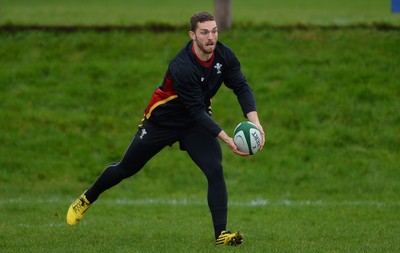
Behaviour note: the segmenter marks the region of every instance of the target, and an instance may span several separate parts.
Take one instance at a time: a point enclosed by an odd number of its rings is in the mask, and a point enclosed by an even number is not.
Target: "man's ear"
[[[195,40],[196,37],[194,32],[193,31],[189,31],[189,35],[192,40]]]

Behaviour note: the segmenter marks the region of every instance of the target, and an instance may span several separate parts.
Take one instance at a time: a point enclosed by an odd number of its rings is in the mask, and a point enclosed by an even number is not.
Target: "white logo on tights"
[[[147,132],[143,127],[140,137],[140,139],[143,139],[144,135],[148,134],[147,133]]]

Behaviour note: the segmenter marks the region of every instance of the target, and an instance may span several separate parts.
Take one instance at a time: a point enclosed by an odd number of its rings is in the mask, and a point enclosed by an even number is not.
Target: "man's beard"
[[[215,43],[211,42],[207,42],[203,45],[204,44],[200,44],[197,40],[197,44],[199,48],[202,52],[206,54],[210,54],[214,51],[215,47]],[[212,47],[209,46],[212,45]]]

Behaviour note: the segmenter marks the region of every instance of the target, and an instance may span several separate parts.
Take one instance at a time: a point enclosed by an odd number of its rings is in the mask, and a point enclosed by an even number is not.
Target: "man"
[[[106,168],[100,176],[89,189],[82,194],[69,208],[67,216],[68,225],[75,225],[82,219],[83,215],[100,194],[141,170],[149,160],[166,146],[179,142],[180,148],[188,153],[191,158],[206,176],[208,183],[208,203],[214,227],[214,231],[217,245],[236,245],[242,243],[242,237],[240,233],[226,231],[227,219],[227,192],[222,165],[222,151],[218,138],[224,142],[236,155],[249,156],[249,154],[239,151],[233,140],[211,117],[211,100],[223,83],[234,91],[247,119],[257,125],[263,136],[261,149],[265,142],[264,133],[257,114],[254,95],[240,68],[240,64],[234,53],[227,47],[218,41],[218,32],[216,22],[213,16],[206,12],[195,13],[191,18],[189,35],[191,39],[181,51],[174,57],[170,63],[162,83],[154,92],[146,109],[143,121],[121,161]]]

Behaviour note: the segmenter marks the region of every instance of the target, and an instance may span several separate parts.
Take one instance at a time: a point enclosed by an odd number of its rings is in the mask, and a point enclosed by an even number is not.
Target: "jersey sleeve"
[[[178,96],[178,98],[185,107],[188,113],[188,117],[192,118],[196,124],[198,124],[205,128],[209,132],[214,136],[216,136],[220,133],[222,129],[207,112],[207,106],[204,102],[204,96],[200,84],[200,76],[196,76],[196,71],[192,65],[187,65],[176,63],[170,63],[170,73],[174,87]]]
[[[256,106],[255,97],[250,85],[241,70],[241,66],[239,61],[235,55],[231,50],[227,48],[226,53],[227,64],[228,68],[225,69],[224,84],[229,88],[233,90],[236,95],[241,108],[245,118],[248,113],[252,111],[256,111]]]

